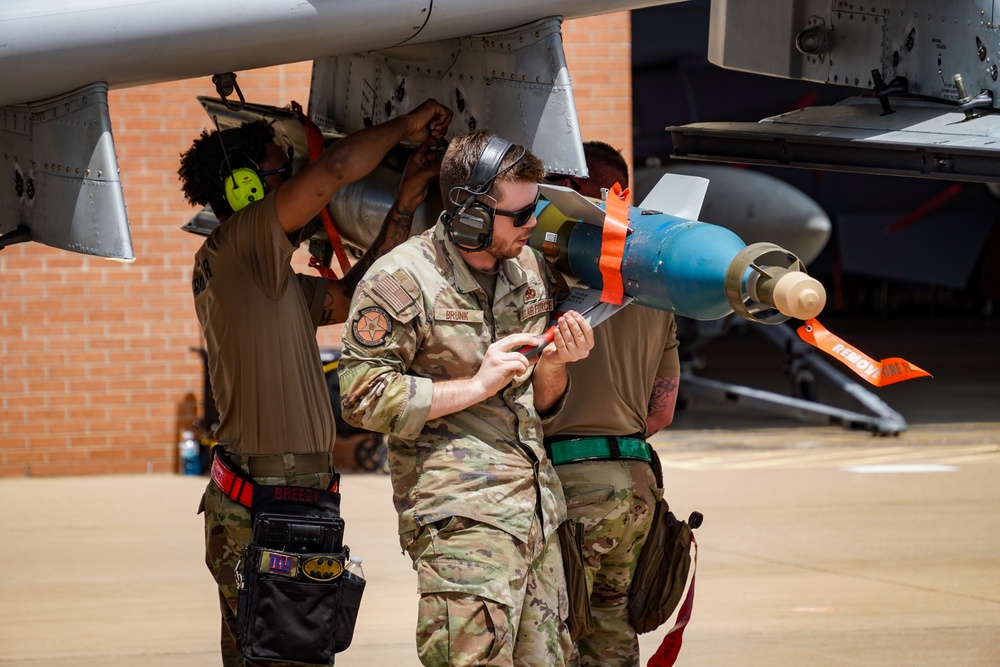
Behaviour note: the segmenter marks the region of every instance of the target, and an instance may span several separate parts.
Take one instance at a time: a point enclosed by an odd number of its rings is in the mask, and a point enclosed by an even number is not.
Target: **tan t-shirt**
[[[569,435],[587,436],[598,435],[626,436],[645,432],[649,398],[655,376],[678,377],[680,372],[674,316],[669,313],[632,304],[628,306],[594,328],[595,344],[588,357],[567,366],[570,378],[570,388],[562,410],[544,423],[544,436]]]
[[[211,234],[196,254],[192,285],[196,311],[205,336],[210,377],[221,421],[215,436],[233,454],[314,453],[332,451],[335,439],[334,417],[315,336],[328,283],[327,279],[295,274],[289,263],[295,247],[289,242],[278,222],[273,195],[236,213]]]

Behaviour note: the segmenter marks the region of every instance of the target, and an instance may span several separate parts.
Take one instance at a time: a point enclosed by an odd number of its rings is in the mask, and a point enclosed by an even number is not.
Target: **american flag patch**
[[[381,298],[385,305],[392,309],[397,314],[413,303],[413,299],[402,287],[392,275],[380,274],[370,288],[370,290]]]

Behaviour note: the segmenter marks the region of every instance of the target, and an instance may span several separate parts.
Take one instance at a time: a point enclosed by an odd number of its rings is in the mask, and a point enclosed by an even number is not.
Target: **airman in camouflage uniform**
[[[453,113],[432,99],[406,114],[347,136],[330,147],[308,167],[292,177],[289,155],[276,144],[273,128],[264,120],[223,131],[203,132],[182,157],[179,173],[187,200],[193,204],[210,204],[221,222],[196,253],[192,281],[195,309],[204,332],[211,383],[221,419],[214,436],[243,474],[259,484],[330,488],[336,425],[316,340],[316,327],[344,321],[353,289],[371,259],[408,236],[414,210],[422,203],[440,165],[432,147],[445,133]],[[290,239],[318,213],[342,185],[356,181],[373,170],[388,151],[404,139],[424,142],[410,157],[396,199],[376,242],[359,264],[340,281],[296,274],[289,263],[296,247]],[[236,615],[238,598],[235,573],[246,543],[251,541],[250,509],[224,494],[212,479],[208,484],[199,509],[205,513],[206,563],[217,584],[222,615],[220,646],[225,667],[253,665],[238,650]],[[230,199],[229,170],[252,169],[259,181],[242,200]]]
[[[595,328],[595,345],[589,357],[569,367],[571,385],[562,410],[544,423],[547,448],[563,485],[569,520],[583,523],[585,568],[595,630],[577,641],[571,665],[629,667],[640,665],[637,634],[629,622],[627,597],[646,535],[652,521],[655,502],[662,494],[648,461],[652,453],[643,439],[672,421],[680,371],[673,315],[631,304]],[[584,144],[590,177],[548,177],[551,182],[572,187],[586,196],[601,199],[600,187],[610,188],[616,181],[627,186],[628,167],[615,149],[598,141]]]
[[[593,342],[590,326],[575,312],[561,318],[553,341],[533,367],[517,349],[536,344],[565,289],[541,256],[525,245],[535,223],[533,211],[542,164],[523,148],[507,148],[486,201],[494,211],[491,244],[483,251],[468,250],[452,241],[447,212],[434,228],[394,249],[374,265],[358,287],[344,334],[344,349],[339,368],[344,419],[353,424],[388,434],[389,462],[402,547],[412,558],[421,596],[416,634],[419,659],[426,665],[562,665],[573,650],[565,621],[568,610],[560,548],[554,532],[566,515],[561,486],[542,446],[539,411],[557,410],[566,385],[566,364],[586,355]],[[452,190],[466,185],[491,135],[480,132],[454,138],[442,162],[441,188],[452,214],[456,209]]]

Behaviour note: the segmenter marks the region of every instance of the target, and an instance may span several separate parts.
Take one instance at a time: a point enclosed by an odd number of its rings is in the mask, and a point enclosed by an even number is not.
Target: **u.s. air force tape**
[[[274,575],[295,578],[300,574],[305,577],[317,581],[331,581],[342,575],[343,565],[337,557],[329,554],[323,554],[308,556],[293,554],[285,552],[264,550],[261,554],[258,568],[258,572]]]

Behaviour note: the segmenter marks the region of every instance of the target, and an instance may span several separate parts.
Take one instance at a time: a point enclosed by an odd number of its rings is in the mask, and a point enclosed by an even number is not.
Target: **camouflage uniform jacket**
[[[554,306],[564,297],[564,286],[539,253],[525,247],[517,258],[500,262],[492,307],[486,307],[487,297],[440,224],[396,248],[372,266],[356,291],[344,334],[344,348],[339,368],[344,419],[357,426],[389,434],[389,460],[400,534],[455,515],[490,524],[525,541],[535,512],[539,513],[546,539],[566,516],[560,481],[543,449],[540,418],[535,408],[530,370],[492,397],[459,412],[428,421],[434,382],[473,377],[479,369],[489,344],[514,332],[543,333]]]

